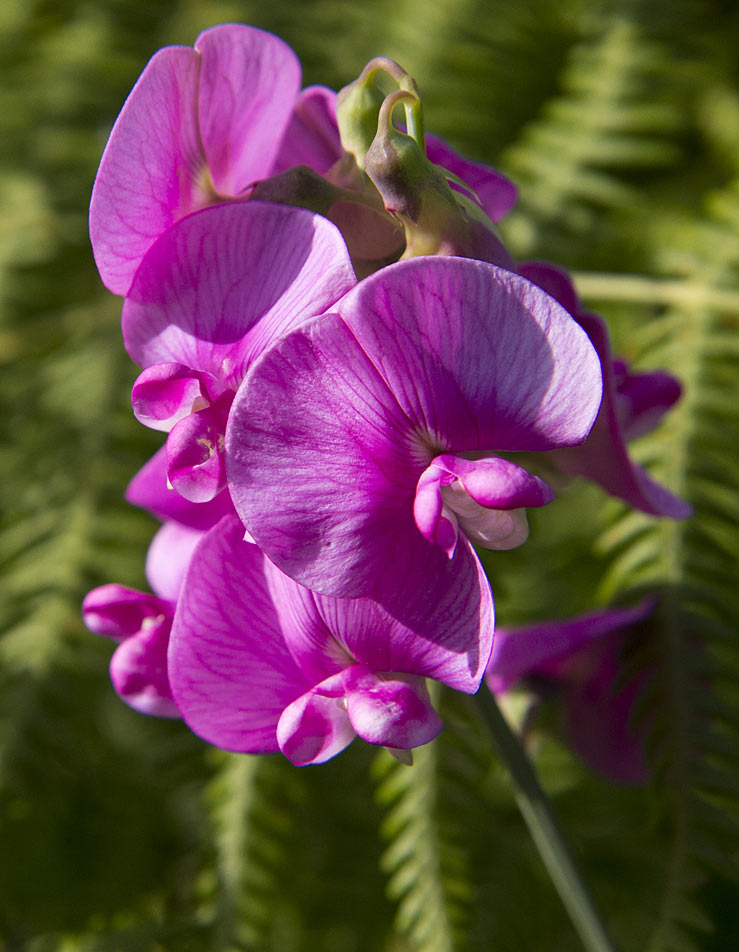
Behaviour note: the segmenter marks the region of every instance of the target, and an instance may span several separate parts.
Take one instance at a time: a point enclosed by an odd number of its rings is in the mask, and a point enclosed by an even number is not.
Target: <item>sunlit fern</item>
[[[682,405],[635,450],[652,472],[695,505],[695,516],[684,522],[649,519],[633,512],[617,514],[600,542],[613,559],[604,587],[611,596],[646,587],[661,590],[655,638],[644,661],[655,673],[638,715],[650,726],[649,752],[653,762],[655,788],[670,835],[663,900],[649,949],[659,952],[695,948],[697,930],[709,926],[697,903],[696,892],[706,873],[739,877],[739,754],[736,702],[739,697],[737,639],[731,622],[737,611],[737,530],[739,526],[739,484],[735,455],[739,432],[739,405],[736,382],[739,376],[739,310],[731,307],[731,290],[737,287],[739,203],[735,186],[711,197],[709,205],[714,220],[695,227],[674,222],[669,241],[659,244],[658,260],[686,283],[685,306],[677,300],[660,310],[630,341],[640,363],[671,368],[686,387]]]
[[[604,209],[635,205],[638,193],[628,178],[636,171],[660,169],[673,164],[679,155],[674,136],[681,126],[681,117],[673,101],[662,92],[660,79],[670,69],[665,51],[647,37],[636,23],[618,16],[596,19],[584,27],[581,39],[570,46],[560,80],[561,94],[547,99],[537,120],[529,124],[515,144],[504,153],[501,165],[520,187],[520,204],[505,228],[522,258],[541,246],[542,232],[551,231],[561,241],[562,229],[586,235],[599,221]]]

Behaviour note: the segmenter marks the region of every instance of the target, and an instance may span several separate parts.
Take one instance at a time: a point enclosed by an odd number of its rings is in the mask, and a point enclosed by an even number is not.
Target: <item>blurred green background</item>
[[[641,367],[666,366],[685,381],[685,399],[657,434],[636,449],[649,470],[696,504],[696,518],[680,526],[630,513],[592,487],[574,485],[546,512],[536,513],[526,547],[487,558],[501,622],[570,615],[654,586],[664,592],[661,632],[648,660],[663,672],[641,715],[651,717],[655,783],[648,790],[615,789],[587,773],[550,732],[538,739],[537,762],[609,924],[626,952],[730,952],[739,934],[737,891],[737,647],[739,368],[739,10],[733,0],[536,0],[516,4],[499,0],[276,0],[272,3],[206,0],[3,0],[0,11],[0,340],[2,533],[0,537],[0,951],[119,952],[234,950],[376,952],[577,949],[575,937],[530,843],[473,706],[462,698],[441,698],[447,730],[410,771],[358,744],[325,767],[299,770],[277,757],[237,757],[210,750],[180,724],[143,718],[119,703],[106,677],[111,645],[82,629],[78,605],[87,589],[110,580],[143,588],[143,556],[155,523],[122,502],[124,485],[160,443],[130,415],[129,391],[136,374],[119,341],[120,302],[99,283],[87,240],[87,205],[99,157],[119,107],[151,54],[163,44],[191,44],[204,27],[233,19],[274,31],[294,47],[304,64],[304,82],[342,87],[376,54],[393,56],[417,78],[424,99],[427,127],[470,156],[499,166],[521,186],[521,201],[501,230],[516,257],[549,257],[577,272],[585,299],[607,316],[619,349]]]

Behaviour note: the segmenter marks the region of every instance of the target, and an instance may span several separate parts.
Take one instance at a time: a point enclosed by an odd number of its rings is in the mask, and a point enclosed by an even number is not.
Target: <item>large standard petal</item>
[[[357,662],[376,672],[400,672],[428,677],[468,693],[474,693],[478,688],[488,662],[493,643],[494,611],[490,586],[470,543],[463,538],[452,561],[439,548],[418,537],[418,548],[402,565],[388,551],[388,562],[394,566],[378,598],[337,599],[314,594],[314,601],[326,626]]]
[[[597,412],[601,386],[599,360],[583,331],[553,300],[534,285],[502,269],[466,259],[448,258],[400,262],[363,281],[335,306],[341,315],[325,314],[276,343],[251,370],[234,399],[226,436],[227,476],[236,509],[256,541],[284,572],[315,591],[340,597],[372,594],[385,604],[415,564],[435,559],[413,520],[413,501],[419,476],[438,453],[543,448],[584,438]],[[432,572],[440,578],[443,551]]]
[[[126,295],[140,261],[155,239],[180,217],[202,204],[204,196],[205,159],[199,137],[196,109],[200,58],[195,50],[185,47],[166,47],[154,55],[129,95],[111,133],[98,170],[90,205],[90,234],[95,260],[104,283],[114,293]]]
[[[464,540],[453,566],[431,546],[421,545],[421,552],[433,556],[395,573],[395,604],[384,605],[372,597],[336,598],[309,591],[267,561],[265,572],[287,646],[301,669],[317,682],[357,662],[376,672],[398,672],[432,678],[471,694],[478,688],[492,647],[494,623],[493,604],[489,584],[469,543]],[[441,565],[442,573],[437,572],[436,557]]]
[[[432,457],[444,451],[545,450],[581,442],[590,430],[600,404],[602,384],[599,360],[585,333],[563,308],[535,284],[507,270],[471,259],[422,257],[396,263],[363,280],[336,307],[390,389],[415,430],[419,441],[434,450]]]
[[[356,282],[344,241],[336,228],[325,219],[306,210],[262,202],[251,202],[209,207],[184,219],[159,238],[144,258],[123,308],[122,324],[125,344],[131,357],[142,366],[173,362],[213,374],[236,389],[246,366],[272,339],[329,307]]]
[[[239,752],[259,753],[279,750],[275,729],[284,709],[314,685],[297,667],[285,644],[264,575],[264,555],[256,546],[243,541],[243,528],[235,517],[227,517],[204,537],[191,558],[172,627],[168,660],[171,691],[186,723],[195,733],[219,747]]]
[[[221,195],[236,196],[254,181],[269,174],[300,88],[301,65],[292,49],[274,34],[240,24],[224,24],[205,30],[196,40],[195,48],[202,57],[198,101],[199,129],[213,184]]]
[[[284,572],[312,589],[328,594],[353,596],[371,592],[377,579],[377,565],[385,565],[406,525],[413,526],[411,509],[418,469],[407,425],[394,399],[340,316],[326,315],[276,343],[252,369],[234,398],[226,434],[227,475],[236,509],[254,539]]]

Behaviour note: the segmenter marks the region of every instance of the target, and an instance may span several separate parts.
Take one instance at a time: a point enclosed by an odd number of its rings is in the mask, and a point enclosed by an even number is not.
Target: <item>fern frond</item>
[[[538,118],[527,126],[519,140],[504,153],[501,166],[521,188],[521,203],[505,226],[521,257],[531,254],[545,229],[559,228],[559,242],[562,228],[585,234],[593,228],[604,208],[634,206],[637,194],[628,178],[635,171],[662,169],[674,164],[680,154],[674,138],[682,123],[672,102],[654,95],[655,80],[666,67],[666,53],[632,21],[616,14],[609,20],[583,29],[582,39],[571,46],[561,76],[561,93],[545,102]]]
[[[413,766],[401,765],[384,752],[377,756],[372,769],[378,784],[376,797],[386,814],[380,831],[388,843],[382,858],[389,896],[398,903],[396,926],[419,952],[454,952],[485,947],[489,939],[489,910],[482,897],[492,875],[491,857],[482,844],[494,842],[498,835],[491,821],[487,779],[490,769],[490,744],[484,727],[466,698],[444,690],[439,705],[446,727],[435,741],[413,752]]]
[[[445,851],[440,841],[441,833],[437,826],[438,796],[438,747],[433,743],[414,752],[414,764],[410,768],[393,761],[388,754],[379,755],[376,764],[376,773],[379,780],[378,801],[390,809],[382,827],[383,836],[392,842],[383,855],[382,866],[388,877],[388,893],[398,904],[397,924],[399,931],[408,935],[414,948],[423,952],[455,952],[455,923],[454,899],[444,887],[448,870],[444,868],[444,861],[456,868],[462,858],[451,849]]]
[[[205,884],[207,897],[201,907],[201,917],[207,919],[212,930],[212,948],[221,952],[273,948],[271,921],[283,904],[281,896],[281,873],[288,861],[288,840],[293,826],[289,784],[284,783],[285,766],[273,757],[226,754],[214,750],[218,768],[207,790],[207,801],[212,827],[212,841],[215,852],[212,883]]]
[[[652,763],[656,796],[670,835],[662,902],[648,949],[652,952],[685,952],[697,948],[697,935],[710,925],[697,903],[697,892],[706,875],[739,877],[739,724],[737,718],[739,646],[735,632],[738,604],[736,574],[739,563],[739,481],[734,450],[739,440],[739,357],[735,343],[739,312],[705,306],[713,287],[736,288],[738,259],[735,237],[724,222],[739,219],[734,189],[727,189],[718,203],[722,213],[713,223],[702,223],[690,250],[662,244],[662,267],[679,264],[683,280],[706,289],[702,304],[675,302],[629,339],[638,362],[668,368],[680,378],[686,391],[681,405],[672,412],[657,431],[634,446],[639,459],[659,479],[695,504],[695,516],[683,522],[652,519],[611,507],[611,523],[599,542],[612,561],[603,586],[607,598],[646,588],[661,590],[654,639],[643,665],[653,674],[637,716],[649,730],[648,754]]]

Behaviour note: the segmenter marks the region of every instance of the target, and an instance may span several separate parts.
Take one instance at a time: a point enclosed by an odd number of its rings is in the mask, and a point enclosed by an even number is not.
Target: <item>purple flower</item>
[[[245,25],[225,24],[203,31],[193,47],[169,46],[155,53],[131,92],[111,132],[94,185],[90,211],[90,232],[96,262],[105,285],[114,292],[126,295],[140,260],[154,241],[176,221],[199,208],[240,197],[251,183],[270,174],[292,117],[300,84],[300,65],[293,51],[276,36]]]
[[[90,209],[90,234],[96,262],[104,284],[115,293],[126,295],[141,260],[151,244],[173,224],[193,211],[216,204],[244,199],[253,183],[302,164],[325,176],[343,155],[336,120],[336,93],[316,85],[299,92],[301,67],[293,51],[278,36],[241,24],[220,24],[201,33],[193,47],[169,46],[153,55],[128,97],[116,121],[103,154],[93,190]],[[517,191],[499,172],[461,158],[441,142],[429,136],[428,145],[430,157],[467,181],[492,219],[497,221],[514,203]],[[362,258],[362,233],[368,226],[367,209],[337,207],[335,221],[346,221],[357,255]],[[357,223],[350,216],[364,214]]]
[[[436,590],[432,579],[417,589],[407,591],[407,623],[400,623],[371,598],[337,599],[312,593],[281,573],[254,544],[243,541],[243,528],[236,517],[226,517],[204,537],[192,558],[182,590],[170,641],[169,670],[173,696],[188,726],[207,741],[225,749],[253,753],[281,751],[295,764],[322,763],[339,752],[357,735],[370,743],[405,750],[427,743],[437,735],[442,726],[429,701],[424,679],[430,677],[470,694],[478,688],[491,650],[493,631],[492,599],[483,572],[459,573],[446,589]]]
[[[467,537],[492,548],[518,544],[524,538],[522,507],[548,503],[553,495],[544,482],[493,453],[520,450],[549,450],[583,440],[599,407],[601,387],[599,361],[584,333],[557,302],[523,277],[485,263],[466,259],[428,257],[399,262],[360,282],[332,310],[280,339],[252,366],[233,403],[226,437],[228,482],[236,510],[254,539],[285,573],[315,591],[342,597],[368,595],[399,604],[421,581],[418,567],[435,572],[440,585],[453,576],[457,559],[470,551]]]
[[[108,584],[92,590],[83,601],[82,614],[86,627],[94,633],[110,637],[119,642],[110,662],[110,674],[115,690],[128,705],[143,713],[165,717],[180,717],[172,698],[167,671],[167,652],[171,625],[184,574],[191,555],[203,533],[170,521],[159,529],[150,546],[146,566],[147,577],[155,595],[137,591],[117,584]]]
[[[122,322],[124,339],[129,355],[145,369],[134,384],[132,395],[134,413],[142,423],[169,433],[167,442],[168,482],[191,502],[209,502],[226,486],[222,441],[233,396],[249,365],[275,337],[329,307],[356,282],[343,239],[331,222],[304,210],[260,202],[215,206],[190,215],[165,232],[149,249],[137,272],[124,305]]]
[[[635,732],[632,723],[633,710],[649,676],[647,671],[623,682],[623,651],[638,627],[654,610],[655,599],[646,599],[633,608],[598,611],[563,622],[552,622],[515,629],[497,628],[493,651],[486,675],[487,686],[496,694],[502,694],[521,683],[545,695],[555,690],[561,702],[564,731],[571,746],[590,767],[607,778],[623,784],[642,784],[649,778],[642,751],[642,736]]]
[[[596,483],[612,495],[649,514],[674,518],[685,518],[692,514],[692,507],[657,483],[637,464],[629,459],[626,442],[653,429],[667,410],[679,399],[681,392],[680,382],[665,372],[632,373],[623,360],[612,358],[607,327],[600,316],[584,310],[566,272],[550,263],[533,261],[519,264],[519,272],[551,294],[570,312],[587,333],[600,358],[603,374],[603,403],[597,419],[587,440],[579,446],[557,450],[550,458],[557,468],[570,475],[580,475]]]

